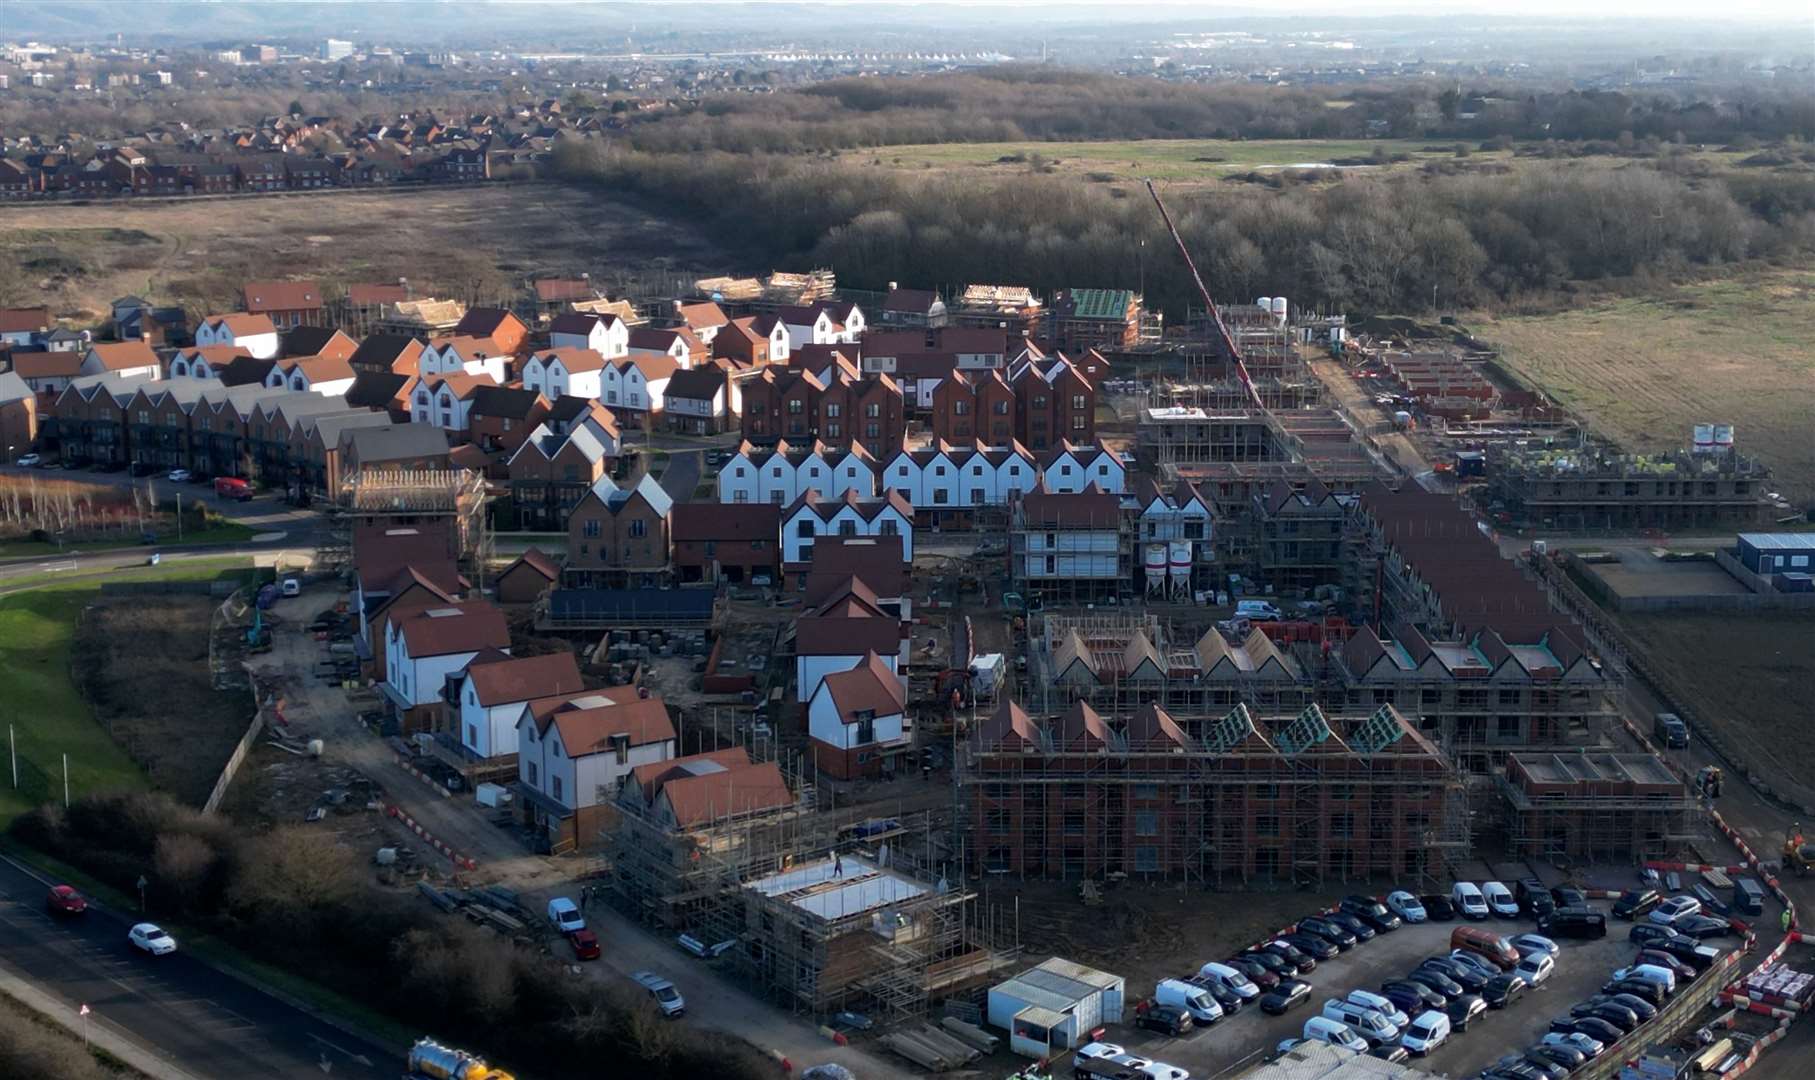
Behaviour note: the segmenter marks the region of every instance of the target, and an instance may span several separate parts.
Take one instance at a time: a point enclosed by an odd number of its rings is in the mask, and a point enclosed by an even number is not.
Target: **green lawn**
[[[220,518],[201,529],[186,529],[179,540],[172,529],[161,532],[154,544],[147,545],[138,542],[136,537],[123,536],[119,539],[88,541],[60,546],[55,543],[24,540],[0,542],[0,558],[55,556],[70,553],[88,553],[142,547],[146,550],[237,543],[250,539],[256,533],[251,527]]]
[[[20,813],[48,799],[63,797],[63,754],[68,755],[70,797],[94,791],[143,788],[147,781],[138,767],[93,720],[70,679],[70,645],[78,615],[96,594],[102,581],[207,580],[228,574],[243,575],[248,560],[234,557],[190,561],[166,567],[140,567],[69,577],[52,574],[7,582],[14,590],[0,597],[0,719],[11,727],[17,755],[19,781],[15,787],[10,767],[0,777],[0,829]]]

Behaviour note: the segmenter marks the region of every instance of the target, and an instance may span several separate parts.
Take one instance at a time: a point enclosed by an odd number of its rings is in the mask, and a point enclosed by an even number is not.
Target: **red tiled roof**
[[[877,716],[897,714],[905,712],[905,691],[901,682],[875,651],[866,652],[862,662],[852,669],[827,675],[822,682],[823,691],[829,693],[841,720],[848,723],[857,718],[858,713],[867,711]]]
[[[856,656],[872,651],[894,655],[899,653],[902,637],[900,620],[889,617],[873,617],[803,616],[796,621],[796,654],[800,656]]]
[[[42,332],[49,330],[50,320],[48,308],[0,308],[0,333]]]
[[[127,342],[90,345],[90,350],[99,360],[103,368],[109,371],[117,371],[130,368],[159,365],[158,357],[150,345],[141,340]],[[269,325],[269,319],[264,321]]]
[[[467,678],[480,706],[489,707],[512,702],[521,702],[549,695],[576,693],[585,687],[574,656],[571,652],[562,651],[538,656],[514,657],[502,654],[489,658],[475,658],[466,669]]]
[[[243,290],[246,310],[252,313],[264,313],[273,311],[312,310],[322,308],[321,292],[318,283],[303,281],[262,281],[246,283]]]
[[[510,642],[509,630],[503,611],[487,601],[475,600],[450,603],[436,600],[389,613],[388,621],[397,626],[410,656],[416,658],[480,651],[487,648],[508,649]]]
[[[746,542],[757,540],[778,541],[780,532],[780,507],[770,504],[727,504],[702,502],[677,504],[673,509],[671,520],[672,539],[676,542],[709,541],[730,542]]]

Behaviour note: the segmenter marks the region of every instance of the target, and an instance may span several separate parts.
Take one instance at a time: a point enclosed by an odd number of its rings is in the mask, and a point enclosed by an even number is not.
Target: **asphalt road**
[[[339,1030],[278,999],[208,965],[181,950],[157,959],[133,950],[125,941],[133,916],[92,906],[86,916],[55,920],[45,910],[46,883],[12,860],[0,858],[0,966],[38,985],[74,1010],[85,1003],[93,1010],[89,1020],[145,1046],[183,1072],[198,1077],[320,1078],[326,1076],[389,1078],[398,1076],[401,1054]]]
[[[689,502],[701,478],[703,470],[704,451],[683,449],[671,451],[667,467],[660,479],[662,487],[676,503]]]

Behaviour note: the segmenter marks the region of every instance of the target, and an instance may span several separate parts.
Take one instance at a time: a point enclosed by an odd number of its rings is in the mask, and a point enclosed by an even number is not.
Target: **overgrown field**
[[[1799,501],[1815,496],[1815,270],[1790,270],[1667,288],[1653,297],[1611,301],[1541,317],[1476,318],[1471,324],[1477,335],[1502,347],[1507,364],[1632,450],[1644,451],[1686,446],[1695,423],[1734,423],[1738,450],[1764,458],[1775,470],[1774,488]]]
[[[72,680],[72,645],[81,613],[97,596],[99,581],[209,579],[224,573],[241,574],[244,559],[227,558],[189,561],[157,569],[141,569],[67,578],[61,575],[30,583],[40,586],[0,595],[0,698],[15,737],[20,784],[14,788],[9,770],[0,781],[0,825],[41,802],[62,800],[63,791],[62,755],[68,755],[71,796],[145,788],[148,777],[95,718]],[[189,646],[167,639],[161,626],[142,632],[130,645],[153,666],[181,653]],[[154,666],[138,688],[142,693],[164,676],[162,667]]]
[[[1809,692],[1815,681],[1815,614],[1759,611],[1738,616],[1726,613],[1622,615],[1620,622],[1651,650],[1663,668],[1694,674],[1679,681],[1703,720],[1717,725],[1774,784],[1794,783],[1815,789],[1815,749],[1807,735],[1815,726],[1815,699]]]
[[[130,294],[191,307],[193,316],[240,307],[239,290],[248,279],[318,276],[332,297],[345,282],[411,280],[420,295],[436,294],[489,303],[518,294],[530,277],[590,272],[596,277],[625,266],[723,270],[716,248],[703,233],[589,191],[548,183],[505,187],[433,188],[395,192],[9,207],[0,222],[0,303],[49,304],[54,314],[86,326],[107,317],[109,301]]]
[[[1036,141],[900,145],[843,152],[840,156],[849,161],[900,168],[987,168],[1002,172],[1036,170],[1121,181],[1145,178],[1172,181],[1210,180],[1243,170],[1367,163],[1383,154],[1387,160],[1407,154],[1412,161],[1453,158],[1453,147],[1424,140],[1271,140],[1206,140],[1182,139],[1056,142]],[[1511,158],[1510,152],[1474,154],[1481,159]]]

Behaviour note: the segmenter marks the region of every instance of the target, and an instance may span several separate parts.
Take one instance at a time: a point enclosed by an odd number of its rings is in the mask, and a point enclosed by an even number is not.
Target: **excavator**
[[[1806,842],[1799,823],[1793,823],[1788,830],[1782,849],[1782,858],[1783,866],[1799,878],[1806,876],[1815,868],[1815,843]]]

